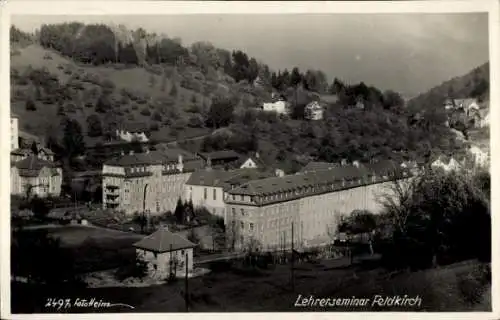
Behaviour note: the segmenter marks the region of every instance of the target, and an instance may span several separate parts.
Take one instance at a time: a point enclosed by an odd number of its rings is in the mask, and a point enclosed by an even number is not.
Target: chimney
[[[183,157],[180,153],[178,156],[178,163],[177,168],[181,173],[183,170]]]
[[[211,161],[211,159],[209,155],[207,158],[206,164],[206,168],[210,170],[212,166]]]

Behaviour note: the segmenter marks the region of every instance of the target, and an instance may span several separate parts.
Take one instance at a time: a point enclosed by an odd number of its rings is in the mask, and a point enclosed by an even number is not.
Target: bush
[[[35,102],[31,99],[30,99],[26,101],[25,107],[27,111],[35,111],[37,110]]]
[[[189,117],[188,123],[187,125],[192,128],[200,128],[204,126],[204,119],[202,115],[200,114],[194,114]]]
[[[147,108],[143,108],[140,112],[141,115],[146,116],[151,116],[151,111]]]

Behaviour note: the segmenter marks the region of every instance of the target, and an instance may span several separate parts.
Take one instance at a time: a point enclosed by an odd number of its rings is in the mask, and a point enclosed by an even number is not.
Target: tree
[[[476,258],[487,261],[491,260],[491,219],[489,205],[489,199],[473,180],[478,179],[463,172],[448,172],[427,168],[425,173],[406,182],[394,183],[391,191],[392,195],[387,195],[383,201],[385,212],[393,227],[392,243],[382,255],[394,267],[402,267],[423,268],[439,264],[445,264],[463,260]]]
[[[106,94],[102,94],[99,98],[97,102],[95,107],[95,111],[101,113],[105,113],[112,110],[113,106],[112,107],[112,103],[109,97],[110,96]]]
[[[207,125],[214,128],[218,128],[229,125],[233,118],[234,106],[232,102],[227,97],[217,96],[212,101],[207,117]]]
[[[29,283],[42,284],[56,286],[65,285],[74,286],[77,284],[84,285],[78,278],[75,268],[75,263],[70,249],[62,248],[60,239],[51,237],[46,229],[39,229],[37,230],[24,230],[14,231],[12,236],[11,251],[11,256],[12,274],[15,276],[22,276],[27,278]]]
[[[170,94],[171,97],[177,97],[177,88],[176,84],[173,84],[169,94]]]
[[[403,99],[398,93],[397,93],[393,91],[389,90],[385,92],[384,91],[383,100],[383,106],[385,109],[392,110],[401,110],[404,106],[405,103]]]
[[[103,132],[102,124],[100,119],[98,115],[97,114],[93,114],[87,117],[87,135],[90,137],[97,137],[102,136]]]
[[[84,154],[85,150],[85,144],[83,139],[82,130],[80,124],[76,120],[66,119],[64,126],[63,146],[67,157],[71,159],[77,156]]]
[[[182,198],[179,198],[174,212],[174,216],[175,216],[178,223],[181,224],[185,222],[186,218],[185,214],[185,210],[184,205],[181,199]]]
[[[31,99],[28,99],[26,102],[25,107],[27,111],[35,111],[37,110],[35,102]]]

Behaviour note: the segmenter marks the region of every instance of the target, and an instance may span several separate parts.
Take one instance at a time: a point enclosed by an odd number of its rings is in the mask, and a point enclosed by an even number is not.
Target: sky
[[[71,21],[78,21],[86,23],[103,23],[122,24],[133,29],[141,27],[149,32],[164,33],[171,37],[180,37],[184,46],[199,41],[207,41],[219,47],[231,50],[242,50],[276,70],[298,66],[302,71],[309,68],[323,70],[330,81],[337,77],[348,83],[363,82],[383,90],[391,89],[399,92],[407,98],[425,91],[451,78],[465,74],[474,68],[488,61],[488,13],[443,13],[427,14],[417,13],[401,14],[327,14],[250,15],[220,14],[139,16],[135,15],[97,16],[11,16],[11,22],[22,30],[31,32],[45,23],[57,23]]]

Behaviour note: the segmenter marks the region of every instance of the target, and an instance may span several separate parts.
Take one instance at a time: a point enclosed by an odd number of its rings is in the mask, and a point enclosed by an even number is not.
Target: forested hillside
[[[485,102],[489,101],[489,61],[464,75],[453,78],[412,99],[408,103],[409,107],[417,108],[434,107],[441,107],[446,98],[458,99],[463,98],[476,98],[481,102]]]
[[[277,164],[289,171],[311,159],[334,161],[342,159],[367,161],[373,159],[391,158],[398,159],[422,158],[434,152],[452,152],[460,147],[444,124],[445,118],[438,110],[428,109],[423,116],[406,108],[399,94],[391,91],[385,92],[363,83],[347,84],[336,78],[331,84],[321,70],[307,70],[303,72],[294,66],[288,70],[273,70],[265,64],[239,50],[231,51],[214,47],[211,43],[199,42],[187,47],[178,39],[171,39],[164,35],[151,34],[141,29],[128,30],[122,26],[86,25],[79,23],[66,23],[55,25],[44,25],[34,35],[28,35],[13,27],[11,31],[12,50],[11,57],[12,109],[21,116],[21,127],[40,136],[55,150],[76,150],[74,156],[84,152],[84,146],[109,140],[117,127],[143,128],[154,140],[170,140],[207,134],[215,128],[227,127],[217,135],[205,138],[199,147],[205,150],[231,148],[243,153],[258,151],[269,165]],[[259,112],[255,108],[270,97],[273,90],[287,97],[292,106],[291,118]],[[324,120],[311,122],[304,120],[304,106],[313,99],[325,100],[327,107]],[[64,139],[64,133],[73,137],[81,135],[81,139]],[[69,145],[80,144],[75,148]]]

